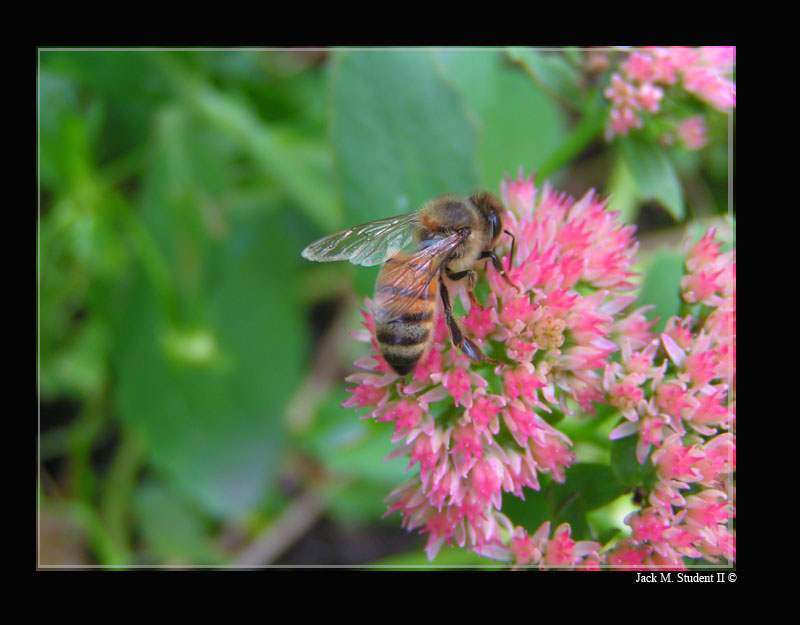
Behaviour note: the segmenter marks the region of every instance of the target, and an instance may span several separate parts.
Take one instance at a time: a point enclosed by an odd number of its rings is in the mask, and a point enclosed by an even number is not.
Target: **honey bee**
[[[489,259],[508,284],[515,288],[494,250],[503,232],[512,238],[511,254],[513,259],[515,237],[504,228],[506,209],[494,194],[484,191],[465,197],[447,195],[431,200],[416,212],[366,223],[325,237],[307,246],[301,254],[305,259],[321,262],[347,260],[356,265],[368,266],[383,263],[375,288],[375,327],[378,346],[387,362],[397,374],[403,377],[411,373],[433,343],[433,324],[438,290],[453,344],[475,362],[496,362],[486,357],[477,345],[463,334],[454,317],[444,275],[451,281],[466,279],[467,292],[473,304],[477,303],[474,291],[476,275],[473,269],[480,260]]]

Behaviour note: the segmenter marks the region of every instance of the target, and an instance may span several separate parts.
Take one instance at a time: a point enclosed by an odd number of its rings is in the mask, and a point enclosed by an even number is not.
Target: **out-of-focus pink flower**
[[[685,276],[682,280],[681,286],[684,293],[684,300],[690,303],[702,303],[712,306],[718,304],[720,300],[718,294],[723,288],[723,284],[725,279],[723,270],[718,271],[701,271]]]
[[[622,65],[623,71],[629,80],[641,83],[648,83],[653,79],[654,64],[654,60],[652,56],[634,50]]]
[[[643,127],[643,122],[640,117],[636,114],[633,108],[625,107],[611,108],[609,122],[605,133],[608,141],[616,135],[626,136],[629,130]]]
[[[685,90],[694,94],[699,98],[722,112],[729,112],[735,107],[736,93],[736,88],[734,83],[721,75],[715,67],[692,67],[684,72],[684,86]]]
[[[624,80],[620,74],[613,74],[611,78],[611,86],[606,89],[604,93],[607,99],[609,99],[615,107],[637,109],[640,105],[636,97],[636,89],[633,84]]]
[[[650,113],[657,113],[659,109],[659,104],[664,94],[662,89],[652,84],[642,84],[637,88],[636,93],[637,100],[641,107]]]
[[[676,132],[681,142],[688,148],[693,150],[703,148],[708,142],[707,133],[704,116],[695,116],[682,121],[677,125]]]
[[[507,209],[511,211],[513,215],[520,215],[525,214],[532,210],[536,199],[536,191],[535,187],[532,183],[532,174],[528,179],[524,178],[522,166],[520,167],[517,180],[513,180],[508,174],[501,182],[501,193]]]
[[[697,241],[689,246],[687,253],[686,267],[689,272],[693,272],[704,266],[708,266],[716,264],[720,254],[721,242],[715,242],[716,229],[711,228]]]
[[[730,77],[735,66],[735,47],[644,47],[617,52],[626,56],[619,66],[619,70],[611,75],[609,86],[604,91],[604,95],[611,104],[605,137],[609,140],[616,135],[627,135],[630,130],[641,128],[647,119],[641,115],[642,110],[653,116],[662,112],[661,102],[674,99],[680,89],[694,96],[719,111],[730,113],[735,107],[735,84]],[[703,116],[696,116],[688,119],[673,121],[674,130],[680,140],[690,149],[699,149],[708,143]],[[666,143],[674,141],[671,131],[663,135]]]
[[[703,558],[714,563],[721,558],[735,559],[735,537],[727,524],[736,512],[723,490],[728,484],[735,493],[732,481],[735,464],[735,270],[732,252],[721,252],[713,230],[696,241],[686,242],[686,274],[681,284],[683,301],[707,306],[699,319],[689,315],[669,319],[659,339],[652,340],[644,350],[636,351],[623,341],[622,362],[608,364],[603,376],[606,401],[620,408],[626,419],[611,432],[611,439],[638,434],[636,457],[641,464],[651,463],[656,471],[656,481],[647,496],[651,507],[628,517],[627,522],[632,528],[631,545],[650,546],[654,551],[642,557],[642,564],[667,568],[682,568],[682,558]],[[607,554],[606,562],[623,562],[641,555],[643,551],[624,548]],[[633,397],[636,389],[644,395],[634,407],[620,397]]]
[[[653,55],[653,62],[650,76],[650,80],[655,83],[666,85],[671,85],[675,83],[677,79],[677,73],[680,69],[678,59],[666,49],[662,48],[657,48],[652,51]]]

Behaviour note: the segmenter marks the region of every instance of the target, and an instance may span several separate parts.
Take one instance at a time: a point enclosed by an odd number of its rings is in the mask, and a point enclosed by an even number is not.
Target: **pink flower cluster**
[[[639,462],[654,467],[655,481],[644,508],[625,519],[633,535],[607,556],[607,562],[647,568],[654,565],[682,568],[684,556],[716,562],[720,559],[735,560],[735,540],[730,521],[735,516],[733,474],[735,467],[735,264],[732,251],[723,253],[712,229],[699,240],[687,246],[686,272],[681,283],[683,302],[697,308],[698,319],[690,315],[669,319],[663,332],[642,348],[622,338],[621,362],[606,365],[603,378],[607,402],[621,407],[626,421],[611,433],[612,440],[637,434],[636,455]]]
[[[463,332],[502,365],[477,365],[453,347],[440,310],[433,346],[405,383],[390,369],[377,348],[371,302],[367,300],[364,327],[353,336],[372,345],[371,354],[355,363],[362,371],[347,378],[352,395],[343,405],[367,410],[363,417],[394,423],[395,450],[388,458],[408,457],[408,469],[418,471],[388,496],[389,513],[400,512],[405,527],[428,534],[427,555],[432,560],[446,541],[492,558],[527,566],[593,568],[637,559],[644,565],[681,555],[711,557],[725,550],[724,528],[710,508],[720,503],[719,481],[733,469],[726,454],[732,447],[732,433],[715,434],[731,424],[724,403],[730,387],[718,380],[729,373],[733,333],[723,329],[733,313],[725,259],[706,238],[690,249],[685,293],[696,302],[711,302],[716,311],[702,317],[702,329],[691,319],[673,320],[659,339],[653,335],[641,309],[622,315],[634,300],[631,268],[637,247],[631,226],[624,225],[591,191],[578,201],[553,191],[547,183],[540,192],[520,173],[519,180],[502,182],[503,202],[510,211],[506,227],[517,240],[513,263],[507,253],[501,261],[517,289],[510,287],[489,262],[486,269],[489,291],[485,306],[472,305],[462,283],[450,283],[451,298],[459,296],[466,314],[459,319]],[[501,512],[503,492],[524,498],[524,487],[538,490],[541,473],[560,483],[575,460],[570,439],[545,418],[555,410],[572,415],[575,407],[593,415],[595,402],[618,406],[626,422],[614,435],[640,434],[640,460],[644,462],[651,447],[658,449],[651,457],[661,477],[631,537],[604,555],[598,542],[574,542],[569,525],[559,525],[552,536],[549,521],[530,535]],[[690,484],[715,485],[684,498],[679,495]],[[659,542],[654,519],[665,526]],[[653,363],[664,352],[671,362]],[[703,439],[702,443],[689,442],[692,435]],[[700,526],[702,519],[713,519],[713,524]]]
[[[468,313],[461,321],[463,329],[486,353],[505,353],[507,361],[488,374],[496,381],[492,386],[467,357],[453,348],[440,313],[433,347],[414,370],[413,378],[404,385],[384,361],[376,347],[372,312],[365,312],[365,329],[355,336],[373,344],[373,354],[355,364],[366,371],[347,378],[357,384],[345,406],[368,407],[367,416],[395,423],[394,441],[400,443],[393,456],[409,456],[409,468],[418,464],[419,473],[389,496],[390,511],[401,511],[405,526],[429,533],[428,554],[432,559],[446,540],[495,558],[512,559],[507,543],[515,529],[501,511],[503,491],[523,497],[523,487],[539,489],[538,473],[544,472],[563,482],[566,468],[574,462],[570,440],[540,416],[555,407],[568,411],[568,397],[591,410],[591,401],[602,398],[602,381],[598,371],[617,348],[607,337],[615,317],[633,298],[618,292],[632,289],[630,267],[636,246],[632,239],[633,228],[622,225],[591,192],[576,203],[546,187],[538,198],[531,178],[503,184],[504,201],[511,211],[507,225],[518,243],[514,265],[507,270],[522,292],[510,287],[491,266],[487,270],[490,290],[486,307],[472,306],[461,283],[451,286],[451,296],[458,293]],[[580,295],[574,288],[580,283],[593,287],[592,295]]]
[[[630,129],[643,127],[642,113],[659,114],[662,102],[670,89],[681,88],[717,110],[728,113],[735,107],[735,84],[730,77],[735,65],[735,47],[719,47],[709,46],[696,48],[686,47],[644,47],[631,50],[616,72],[612,74],[610,84],[603,93],[612,105],[606,130],[606,136],[609,140],[617,134],[626,135]],[[690,149],[697,149],[707,143],[703,116],[696,116],[677,123],[675,129],[679,139]],[[594,56],[600,53],[594,50]]]

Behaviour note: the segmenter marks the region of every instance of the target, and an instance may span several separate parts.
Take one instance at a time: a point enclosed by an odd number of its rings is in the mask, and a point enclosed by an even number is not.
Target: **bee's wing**
[[[388,297],[382,294],[376,294],[376,299],[380,300],[380,320],[385,323],[398,319],[410,310],[419,299],[426,297],[429,286],[451,254],[465,239],[464,234],[456,232],[446,237],[427,240],[421,244],[421,248],[411,256],[400,255],[400,262],[387,264],[379,282],[383,285],[392,285],[397,288],[389,293]]]
[[[417,222],[417,212],[369,222],[325,237],[306,247],[302,252],[302,256],[309,260],[321,262],[348,260],[353,264],[367,266],[379,264],[413,243],[413,237]]]

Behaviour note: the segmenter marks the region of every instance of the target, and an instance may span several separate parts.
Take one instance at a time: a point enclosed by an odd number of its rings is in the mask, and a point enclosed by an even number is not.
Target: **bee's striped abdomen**
[[[436,305],[436,294],[437,284],[430,274],[425,275],[415,271],[401,271],[402,267],[409,257],[404,254],[399,254],[386,262],[377,280],[375,297],[376,309],[375,321],[376,337],[380,350],[387,362],[399,375],[404,376],[413,370],[418,362],[427,351],[433,340],[433,324]],[[430,282],[424,290],[420,291],[420,279]],[[397,315],[392,312],[398,307],[404,308],[402,314]]]

